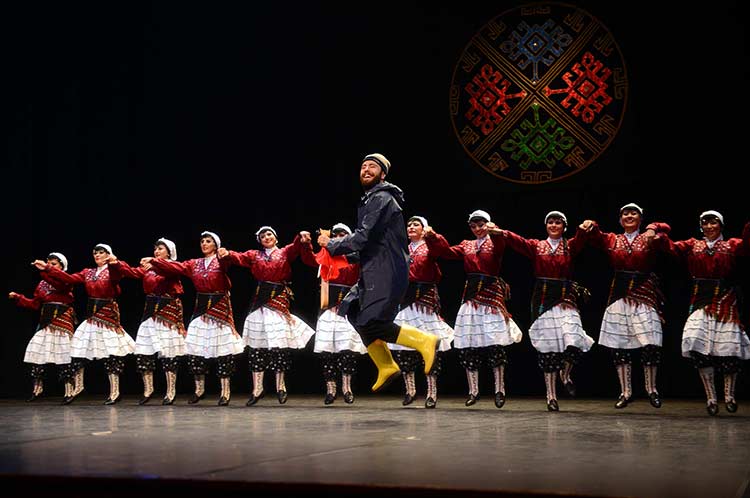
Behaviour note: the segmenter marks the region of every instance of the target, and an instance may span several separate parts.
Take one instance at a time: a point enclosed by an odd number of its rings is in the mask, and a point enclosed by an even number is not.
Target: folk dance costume
[[[475,404],[479,396],[479,368],[483,362],[493,370],[495,393],[495,406],[500,409],[505,403],[505,368],[508,362],[505,346],[520,342],[522,338],[522,332],[512,318],[506,307],[505,301],[510,295],[510,288],[499,275],[506,243],[503,234],[489,234],[481,238],[473,240],[465,240],[454,246],[448,246],[447,242],[437,241],[436,246],[440,247],[440,255],[448,259],[462,259],[467,276],[462,298],[462,304],[458,312],[454,328],[455,332],[453,347],[458,350],[459,363],[465,368],[469,389],[469,396],[465,403],[467,407]],[[490,215],[483,211],[478,210],[470,214],[469,221],[477,219],[490,222]]]
[[[189,369],[194,376],[196,390],[187,403],[192,404],[198,403],[205,395],[205,376],[209,369],[209,362],[216,362],[216,374],[220,381],[221,393],[218,406],[228,406],[231,396],[231,376],[235,370],[234,356],[242,353],[244,349],[242,338],[235,327],[230,296],[231,282],[226,273],[233,262],[228,258],[218,258],[215,254],[208,257],[193,259],[181,262],[173,261],[154,257],[150,262],[157,274],[167,277],[184,276],[190,278],[196,290],[196,300],[185,338],[185,348]],[[222,245],[218,236],[211,232],[203,232],[201,236],[213,238],[218,249]]]
[[[110,405],[117,403],[121,398],[119,386],[119,377],[124,369],[125,357],[135,351],[135,342],[120,324],[120,311],[116,299],[121,293],[119,282],[122,277],[119,261],[92,268],[86,269],[74,274],[69,274],[49,266],[41,272],[42,277],[55,286],[65,284],[84,284],[88,296],[86,318],[75,330],[71,344],[71,356],[74,363],[77,359],[83,364],[87,361],[103,359],[110,386],[110,392],[105,404]],[[74,397],[83,391],[84,367],[80,366],[76,373]],[[108,254],[113,256],[110,246],[98,243],[94,250],[105,250]]]
[[[440,301],[437,286],[443,276],[437,262],[437,251],[430,249],[430,243],[424,239],[410,242],[408,247],[410,260],[409,271],[409,285],[402,301],[400,310],[395,319],[396,324],[407,324],[439,338],[439,344],[432,370],[427,375],[427,392],[425,402],[425,408],[435,408],[437,400],[437,379],[442,370],[443,352],[450,350],[454,335],[454,331],[440,315]],[[406,406],[412,403],[416,396],[415,370],[423,364],[421,355],[413,349],[397,344],[388,345],[393,353],[394,359],[401,369],[404,380],[406,393],[402,404]],[[420,217],[419,221],[423,227],[427,226],[427,221]],[[444,240],[442,236],[434,233],[431,237]]]
[[[691,359],[701,378],[707,397],[707,410],[710,415],[717,415],[718,409],[713,369],[718,368],[724,375],[724,400],[727,411],[736,412],[737,405],[734,395],[736,381],[742,360],[750,359],[750,343],[739,316],[736,283],[732,279],[736,266],[736,257],[750,255],[750,221],[745,226],[741,238],[724,239],[721,233],[712,242],[705,238],[698,240],[693,238],[684,241],[674,242],[669,241],[671,252],[685,258],[692,280],[692,286],[689,316],[684,326],[682,338],[682,356]],[[701,214],[701,219],[712,218],[719,220],[723,229],[723,216],[714,210]]]
[[[303,349],[315,331],[301,319],[290,312],[289,308],[293,295],[290,285],[292,273],[291,263],[303,252],[312,253],[311,243],[301,243],[299,234],[292,243],[280,249],[276,246],[259,250],[249,250],[243,253],[229,251],[228,258],[235,264],[249,268],[253,276],[258,281],[250,312],[244,322],[243,335],[244,343],[249,349],[249,366],[252,373],[253,391],[246,404],[248,407],[254,404],[264,395],[263,384],[265,370],[275,370],[277,396],[279,403],[284,404],[288,397],[285,382],[285,373],[291,369],[291,349]],[[259,241],[262,234],[266,231],[271,231],[275,238],[276,232],[270,227],[263,227],[255,234]]]
[[[179,277],[173,275],[165,276],[157,274],[153,269],[133,268],[120,261],[122,276],[142,280],[146,300],[139,328],[136,337],[136,366],[142,376],[144,388],[143,396],[138,404],[143,405],[149,401],[154,391],[153,375],[158,357],[165,373],[167,389],[162,404],[171,406],[176,394],[176,383],[179,358],[186,354],[185,338],[186,332],[183,320],[183,309],[180,297],[184,292]],[[170,261],[176,260],[176,248],[173,242],[166,239],[160,239],[156,242],[168,248]]]
[[[328,298],[321,302],[321,310],[316,323],[314,351],[320,355],[323,377],[326,386],[325,405],[333,404],[337,396],[337,376],[341,374],[341,390],[345,402],[350,405],[355,401],[351,383],[356,370],[359,356],[368,353],[358,333],[346,318],[338,314],[339,307],[344,298],[358,280],[360,271],[358,254],[347,255],[348,264],[335,270],[335,276],[329,276],[334,273],[327,266],[319,265],[317,259],[311,262],[303,253],[302,260],[311,266],[319,266],[321,286],[327,285]],[[339,233],[352,234],[351,229],[343,223],[338,223],[331,228],[334,235]],[[315,258],[322,254],[318,253]]]
[[[64,385],[64,404],[70,403],[74,396],[74,385],[75,369],[71,363],[71,339],[75,330],[76,318],[72,304],[74,299],[71,284],[62,284],[56,287],[43,279],[37,286],[31,299],[19,294],[14,294],[12,298],[18,307],[36,311],[41,309],[40,318],[35,332],[28,344],[25,353],[24,362],[31,365],[31,375],[33,382],[33,391],[28,401],[33,401],[43,393],[45,369],[50,365],[57,366],[59,379]],[[63,270],[67,270],[67,261],[61,253],[51,253],[48,259],[53,258],[60,260]]]
[[[572,239],[549,237],[545,240],[526,239],[508,230],[503,231],[508,247],[531,260],[536,278],[531,301],[531,325],[528,332],[532,344],[538,354],[538,365],[544,373],[548,411],[559,411],[556,392],[556,386],[558,374],[569,395],[575,396],[575,387],[571,375],[572,368],[579,360],[583,352],[588,352],[595,340],[587,335],[583,328],[579,311],[579,302],[586,299],[588,291],[572,280],[573,270],[573,258],[584,248],[585,234],[581,229]],[[558,218],[566,228],[567,220],[562,212],[552,211],[545,218],[545,224],[552,218]]]
[[[621,388],[621,393],[615,405],[616,408],[624,408],[632,399],[632,350],[641,350],[641,361],[643,366],[645,389],[652,407],[659,408],[662,403],[656,385],[657,370],[661,360],[663,295],[659,287],[658,277],[653,271],[655,267],[656,253],[644,234],[637,229],[630,233],[617,234],[601,232],[598,225],[594,224],[586,239],[594,246],[606,250],[611,265],[615,271],[610,288],[607,307],[603,316],[598,344],[612,349],[613,358]],[[650,223],[646,229],[664,235],[670,231],[669,225],[662,223]],[[630,208],[642,214],[642,209],[633,203],[622,207],[620,213]]]

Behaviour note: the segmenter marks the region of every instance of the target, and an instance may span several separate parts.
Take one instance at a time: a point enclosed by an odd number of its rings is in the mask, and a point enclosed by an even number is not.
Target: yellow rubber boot
[[[425,374],[429,374],[432,368],[436,354],[436,352],[439,342],[439,338],[434,335],[426,333],[414,327],[407,325],[401,325],[400,331],[395,343],[415,349],[421,354],[424,360],[425,368]]]
[[[367,352],[375,364],[378,370],[378,377],[375,383],[371,388],[373,392],[377,392],[386,387],[391,381],[400,376],[400,369],[394,360],[386,343],[378,338],[367,347]]]

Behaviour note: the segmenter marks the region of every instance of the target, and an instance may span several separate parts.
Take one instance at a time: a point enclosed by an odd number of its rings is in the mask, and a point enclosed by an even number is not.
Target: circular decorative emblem
[[[475,162],[494,175],[513,182],[531,184],[551,182],[572,175],[586,167],[602,153],[616,136],[623,119],[627,97],[628,83],[624,60],[610,32],[590,14],[574,6],[557,3],[538,3],[519,7],[505,12],[488,22],[469,42],[454,70],[450,91],[450,113],[454,129],[462,146]]]

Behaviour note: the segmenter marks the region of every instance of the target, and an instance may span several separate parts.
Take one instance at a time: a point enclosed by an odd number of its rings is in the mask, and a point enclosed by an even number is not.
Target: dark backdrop
[[[543,216],[551,209],[563,210],[573,225],[588,217],[598,220],[605,231],[618,231],[617,210],[628,201],[642,205],[646,221],[667,221],[678,240],[697,235],[698,214],[707,208],[722,211],[727,222],[724,236],[738,236],[748,213],[743,170],[746,138],[748,60],[744,13],[737,2],[720,0],[689,9],[683,2],[576,2],[608,27],[623,53],[631,86],[623,124],[613,143],[592,165],[569,179],[532,187],[503,181],[482,170],[464,153],[453,132],[448,111],[448,90],[454,67],[467,41],[489,20],[521,2],[454,2],[441,8],[430,2],[365,3],[271,2],[190,5],[166,3],[37,5],[34,12],[5,16],[9,37],[6,81],[11,83],[5,192],[6,288],[30,295],[39,278],[28,262],[55,250],[65,253],[73,272],[92,265],[91,250],[99,242],[109,243],[120,258],[134,265],[161,235],[176,241],[181,260],[199,256],[199,234],[203,229],[218,232],[225,246],[239,250],[257,247],[252,234],[264,223],[274,226],[283,245],[298,231],[343,222],[354,226],[356,203],[361,194],[357,174],[364,153],[382,151],[394,164],[389,180],[405,189],[407,214],[422,214],[454,244],[471,236],[466,224],[467,214],[477,208],[488,210],[499,225],[528,237],[544,238]],[[663,366],[657,381],[664,396],[703,396],[699,378],[680,354],[680,335],[687,313],[687,275],[680,265],[664,259],[660,264],[667,300]],[[2,396],[21,396],[31,386],[22,357],[38,316],[3,302]],[[577,278],[593,291],[593,299],[582,312],[585,329],[597,339],[611,272],[603,254],[589,249],[578,259]],[[596,346],[574,373],[581,395],[614,398],[620,390],[607,352]],[[545,392],[533,349],[527,337],[510,349],[508,395],[539,395]],[[512,286],[511,312],[522,330],[528,330],[531,267],[525,259],[507,251],[502,275]],[[293,311],[314,325],[318,298],[314,270],[295,262]],[[297,354],[287,383],[291,392],[324,392],[312,344]],[[454,322],[464,278],[460,263],[446,261],[440,290],[447,322]],[[123,325],[135,336],[144,299],[139,281],[124,281],[121,305]],[[246,269],[232,268],[235,320],[242,325],[254,284]],[[465,376],[450,352],[440,391],[465,393]],[[87,371],[88,392],[106,392],[104,369],[98,364]],[[374,378],[374,366],[363,356],[356,389],[364,393]],[[129,358],[122,388],[136,394],[142,386]],[[235,376],[234,393],[249,391],[249,377],[244,357]],[[737,392],[741,398],[749,393],[748,373],[743,373]],[[83,288],[76,288],[76,309],[83,315],[85,299]],[[178,389],[189,392],[192,379],[182,371]],[[193,287],[186,281],[186,313],[192,309]],[[482,392],[491,392],[490,373],[482,372]],[[635,393],[642,393],[642,375],[635,369]],[[747,262],[740,271],[748,291]],[[52,378],[49,387],[58,394],[62,390]],[[208,390],[218,390],[213,377]]]

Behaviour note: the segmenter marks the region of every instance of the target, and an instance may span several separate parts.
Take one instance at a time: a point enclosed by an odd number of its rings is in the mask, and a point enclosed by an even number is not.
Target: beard
[[[381,182],[380,177],[376,176],[374,176],[366,180],[364,177],[360,177],[360,182],[362,186],[365,190],[369,190],[370,189],[379,183]]]

